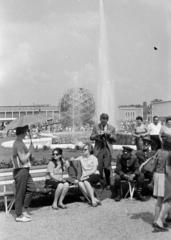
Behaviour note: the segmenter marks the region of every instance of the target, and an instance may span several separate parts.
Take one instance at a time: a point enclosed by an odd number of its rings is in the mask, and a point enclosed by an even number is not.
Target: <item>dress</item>
[[[156,157],[156,165],[154,175],[154,184],[153,195],[157,197],[164,197],[165,195],[165,180],[166,164],[168,156],[168,151],[161,149],[159,149],[156,154],[155,159]]]
[[[93,155],[89,155],[91,156],[84,158],[86,157],[80,156],[79,159],[81,163],[82,169],[82,175],[83,181],[85,178],[85,180],[90,182],[92,184],[96,184],[100,179],[100,175],[98,170],[97,169],[98,165],[98,161],[96,157]]]
[[[167,153],[166,165],[165,172],[165,189],[164,202],[168,202],[171,203],[171,128],[170,128],[166,126],[162,126],[160,133],[160,135],[163,141],[163,147]]]

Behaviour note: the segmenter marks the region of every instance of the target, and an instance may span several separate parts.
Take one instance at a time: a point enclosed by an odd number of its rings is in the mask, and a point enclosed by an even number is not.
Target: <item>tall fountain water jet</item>
[[[113,82],[110,76],[109,67],[108,59],[109,61],[108,49],[107,36],[106,27],[106,23],[104,11],[104,1],[100,0],[100,7],[99,11],[100,17],[99,46],[99,73],[99,77],[97,93],[97,110],[96,110],[98,121],[99,119],[99,115],[103,112],[109,114],[109,122],[114,125],[116,124],[115,107],[116,107],[114,95],[115,95],[114,88],[114,80]]]

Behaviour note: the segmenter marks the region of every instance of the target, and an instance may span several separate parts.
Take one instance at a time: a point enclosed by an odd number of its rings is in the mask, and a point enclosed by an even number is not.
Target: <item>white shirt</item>
[[[148,126],[148,131],[150,135],[159,135],[161,128],[161,124],[159,121],[157,125],[153,124],[155,123],[150,123]]]
[[[98,162],[97,158],[93,155],[88,156],[90,157],[85,158],[82,156],[79,157],[80,163],[81,161],[82,171],[82,176],[85,177],[83,176],[88,176],[94,173],[99,174],[99,171],[97,170]]]

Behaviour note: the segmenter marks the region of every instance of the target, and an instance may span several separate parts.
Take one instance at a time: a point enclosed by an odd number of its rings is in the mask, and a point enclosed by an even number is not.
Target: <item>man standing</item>
[[[31,201],[33,192],[36,190],[34,183],[31,176],[29,172],[30,166],[30,162],[32,155],[32,153],[34,149],[32,144],[31,143],[29,149],[27,149],[27,148],[23,141],[28,131],[28,126],[24,126],[26,127],[17,127],[16,130],[16,140],[14,141],[13,148],[13,156],[12,160],[14,169],[13,174],[15,182],[15,191],[16,189],[15,198],[15,203],[16,221],[19,222],[27,222],[31,221],[31,217],[28,211],[28,209],[30,202]]]
[[[153,122],[148,125],[148,132],[150,136],[151,142],[152,140],[151,146],[152,150],[156,151],[161,148],[161,142],[159,136],[160,131],[161,127],[161,122],[160,124],[158,116],[154,116],[153,118]]]
[[[109,190],[110,186],[110,171],[111,167],[112,151],[113,151],[112,146],[116,141],[115,128],[112,126],[108,124],[109,117],[108,114],[104,113],[103,112],[100,116],[100,123],[94,126],[90,138],[91,140],[95,141],[94,154],[98,159],[98,169],[100,173],[102,180],[103,178],[103,171],[104,171],[107,187]]]

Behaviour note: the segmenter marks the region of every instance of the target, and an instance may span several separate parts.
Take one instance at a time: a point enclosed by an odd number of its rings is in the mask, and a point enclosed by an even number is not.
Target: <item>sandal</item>
[[[158,232],[164,232],[168,231],[168,229],[164,227],[159,226],[156,222],[155,225],[155,231]]]

